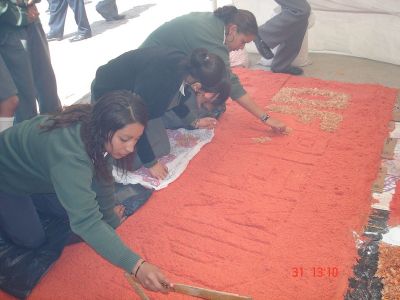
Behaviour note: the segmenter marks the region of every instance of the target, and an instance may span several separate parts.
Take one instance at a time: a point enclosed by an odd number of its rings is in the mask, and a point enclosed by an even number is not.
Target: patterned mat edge
[[[382,205],[371,204],[372,209],[367,223],[361,236],[354,233],[359,256],[356,263],[353,267],[353,276],[348,279],[348,288],[344,298],[346,300],[377,300],[382,299],[382,293],[384,288],[384,284],[381,277],[377,276],[378,265],[379,261],[379,250],[383,235],[388,232],[388,221],[390,213],[390,202],[394,193],[384,200]],[[387,186],[394,183],[395,188],[400,178],[387,174],[386,168],[382,167],[379,171],[378,178],[374,183],[372,188],[373,196],[377,193],[381,195],[388,194],[390,188]],[[395,154],[396,150],[400,151],[400,137],[392,138],[390,132],[381,156],[383,166],[385,161],[395,159],[400,161],[400,156],[396,158]],[[392,120],[396,126],[400,126],[400,90],[398,90],[396,100],[393,111]]]

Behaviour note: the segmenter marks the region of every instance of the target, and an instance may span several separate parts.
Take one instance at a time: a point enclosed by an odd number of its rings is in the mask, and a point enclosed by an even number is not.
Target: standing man
[[[0,71],[1,75],[0,86],[1,91],[0,96],[1,105],[0,113],[0,117],[7,117],[8,126],[14,122],[14,114],[17,122],[32,118],[37,115],[37,106],[36,101],[38,100],[41,113],[52,113],[61,109],[61,104],[57,92],[56,80],[50,59],[48,46],[43,29],[40,22],[38,11],[33,0],[16,2],[11,0],[0,0]]]
[[[78,31],[74,37],[69,41],[73,42],[80,41],[91,37],[92,34],[89,22],[87,17],[85,8],[83,0],[50,0],[50,16],[49,23],[50,31],[47,35],[47,41],[59,40],[63,40],[64,29],[67,11],[68,6],[70,6],[74,13],[75,21],[78,26]]]
[[[271,65],[271,71],[277,73],[285,73],[295,75],[301,75],[303,72],[302,68],[292,66],[291,64],[298,54],[300,50],[308,25],[308,20],[311,10],[310,6],[306,0],[275,0],[281,7],[281,12],[259,27],[258,36],[254,42],[259,52],[264,58],[269,59],[273,58]],[[276,47],[278,47],[275,57],[271,49]]]
[[[27,48],[27,35],[26,26],[34,22],[38,17],[39,14],[34,4],[29,6],[24,2],[19,7],[14,1],[8,0],[0,0],[0,45],[1,67],[2,78],[8,79],[0,82],[0,88],[2,91],[2,117],[8,117],[8,125],[12,125],[14,115],[17,121],[22,121],[31,118],[37,114],[36,103],[35,88],[33,78],[33,73]]]

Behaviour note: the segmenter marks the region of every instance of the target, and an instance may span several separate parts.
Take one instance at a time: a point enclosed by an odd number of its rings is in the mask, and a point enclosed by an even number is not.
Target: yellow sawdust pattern
[[[273,102],[287,105],[272,104],[267,106],[266,108],[271,111],[287,114],[296,115],[302,123],[308,123],[316,119],[320,120],[320,126],[321,130],[331,132],[336,131],[339,125],[342,121],[343,117],[340,113],[336,112],[321,110],[319,109],[331,109],[342,110],[346,108],[350,99],[350,95],[333,91],[315,88],[282,88],[272,99]],[[313,99],[317,97],[323,99]]]
[[[340,93],[332,91],[315,88],[282,88],[272,99],[273,102],[285,103],[290,104],[305,105],[313,107],[322,108],[327,108],[342,109],[346,108],[350,97],[348,94]],[[306,98],[302,98],[307,95],[314,97],[322,97],[327,100],[323,101]]]
[[[332,132],[336,130],[343,119],[343,116],[339,114],[334,112],[324,111],[320,111],[314,108],[301,108],[283,105],[270,105],[266,107],[272,111],[282,113],[294,115],[298,117],[301,122],[308,123],[315,119],[320,119],[321,121],[320,126],[321,130]]]

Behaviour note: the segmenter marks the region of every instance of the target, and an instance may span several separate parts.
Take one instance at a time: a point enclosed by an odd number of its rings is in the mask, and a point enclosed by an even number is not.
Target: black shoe
[[[116,21],[121,20],[127,18],[125,17],[127,16],[123,15],[120,14],[113,17],[104,19],[106,20],[106,22]]]
[[[75,42],[87,39],[93,36],[92,35],[91,33],[87,33],[83,34],[84,33],[79,33],[74,36],[74,37],[70,39],[70,42]]]
[[[261,56],[268,60],[273,58],[274,56],[273,52],[271,50],[263,40],[262,40],[258,35],[254,41],[254,42],[258,51]]]
[[[49,33],[45,35],[47,36],[46,37],[47,41],[57,41],[55,40],[59,41],[63,39],[63,36],[61,35],[57,35]]]
[[[277,70],[271,69],[272,72],[277,73],[284,73],[294,75],[302,75],[304,72],[302,68],[293,66],[291,66],[283,70]]]

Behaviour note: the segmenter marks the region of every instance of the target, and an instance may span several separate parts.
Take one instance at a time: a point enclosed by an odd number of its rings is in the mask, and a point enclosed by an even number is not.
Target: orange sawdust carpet
[[[251,296],[255,299],[343,299],[351,269],[357,258],[353,231],[360,233],[368,218],[371,204],[371,186],[376,176],[381,160],[380,155],[384,141],[388,134],[388,126],[397,91],[382,86],[350,84],[242,69],[236,69],[247,90],[262,107],[268,107],[270,114],[285,121],[292,130],[289,135],[277,136],[267,130],[264,125],[231,101],[227,104],[227,111],[220,120],[214,139],[191,161],[187,169],[179,179],[165,189],[154,193],[149,202],[119,228],[118,232],[124,241],[149,261],[161,267],[171,281],[206,287]],[[107,263],[85,244],[67,246],[62,256],[34,290],[29,299],[138,299],[119,269]],[[147,293],[154,299],[191,299],[174,294],[167,295]]]

